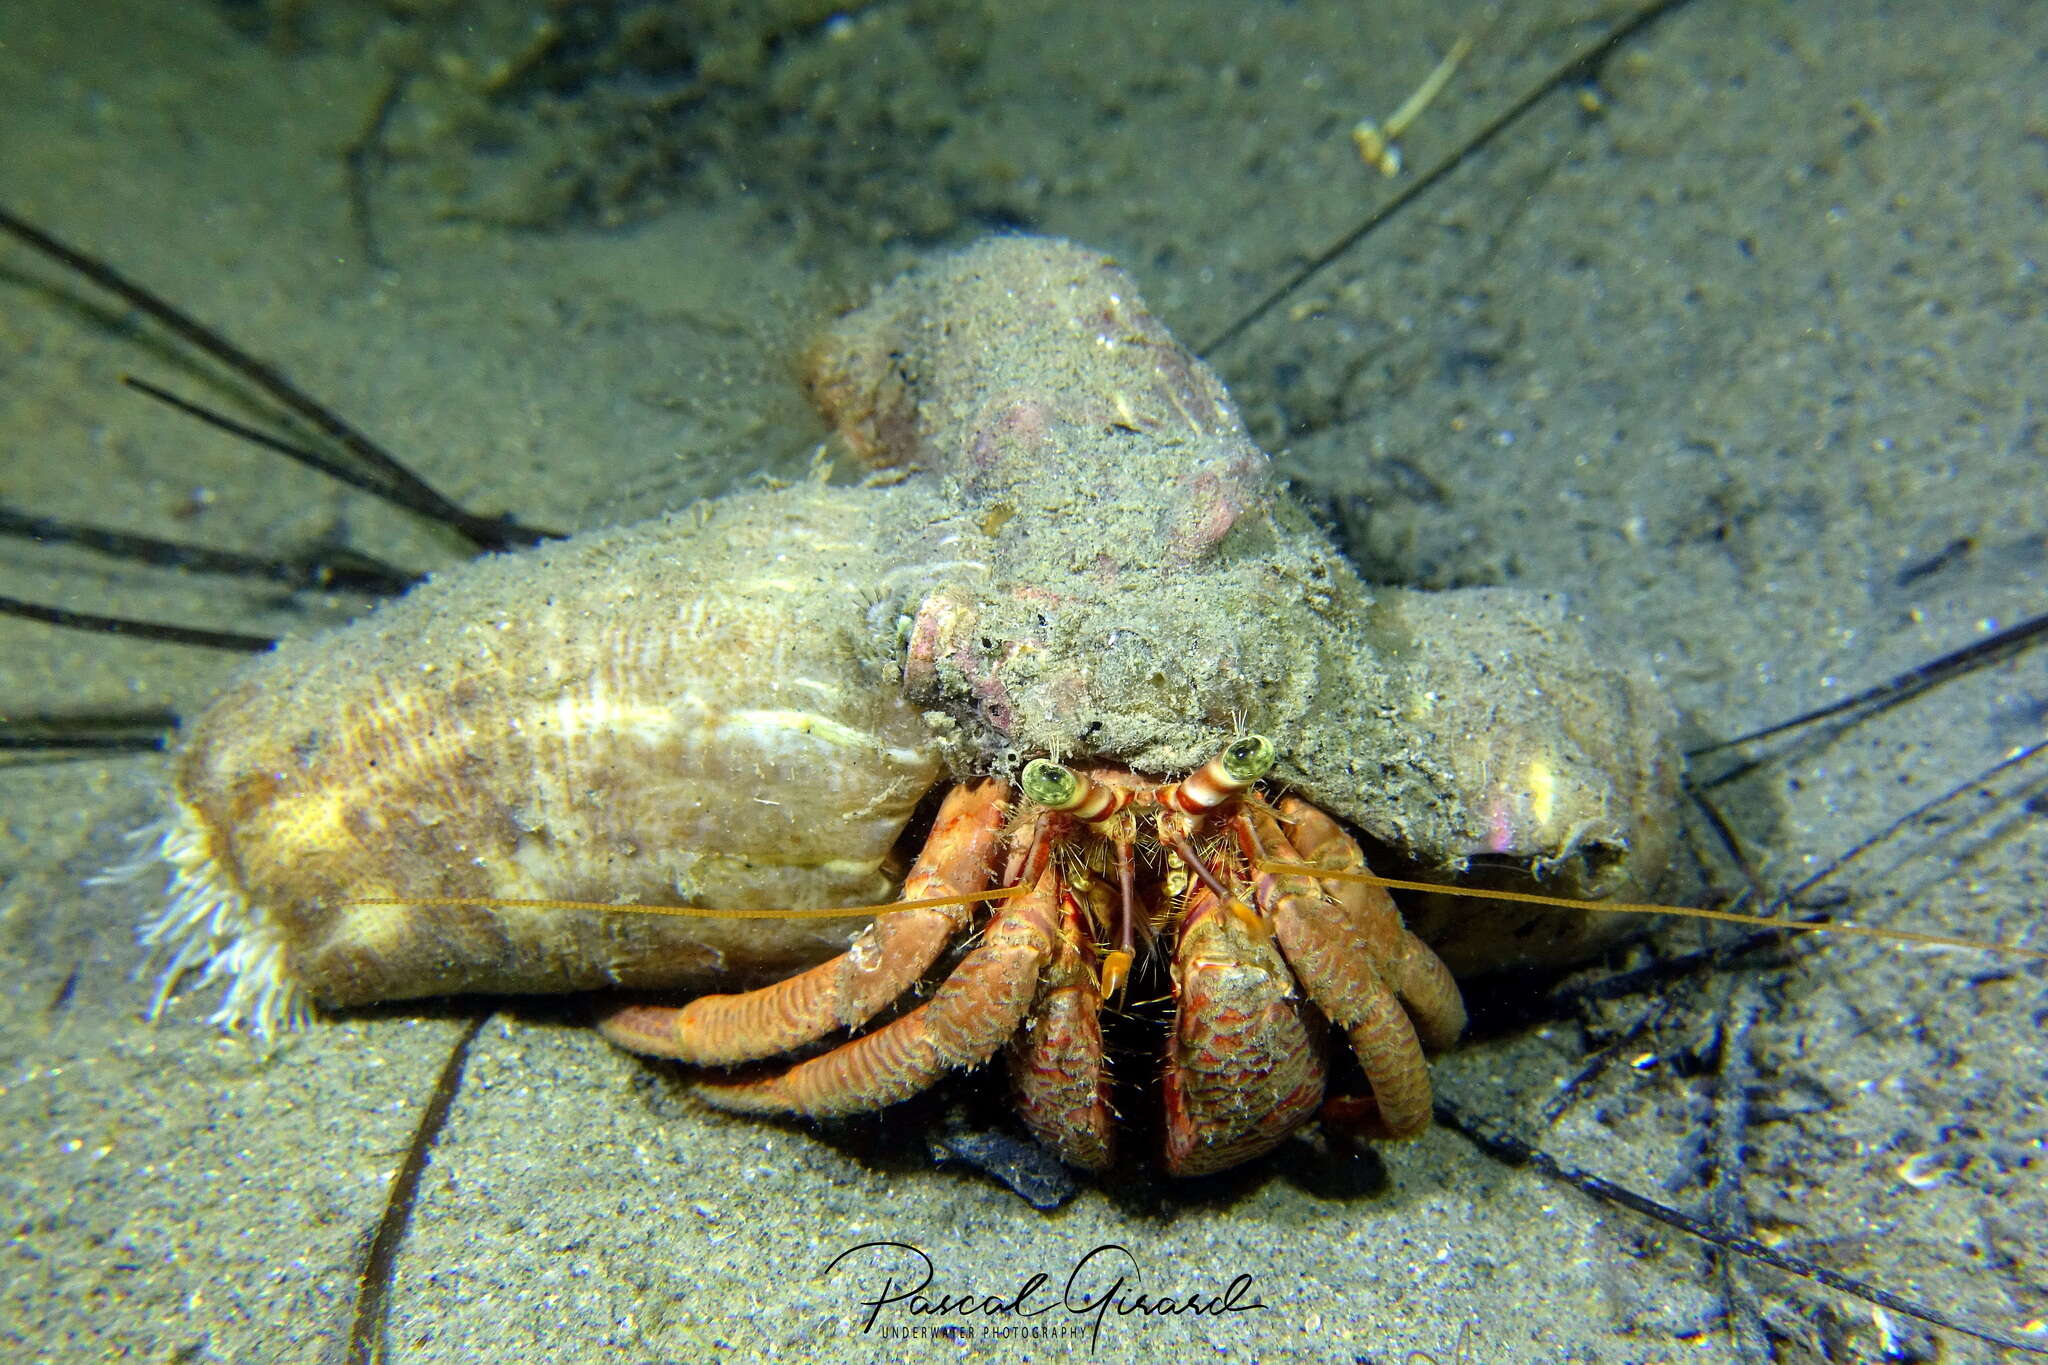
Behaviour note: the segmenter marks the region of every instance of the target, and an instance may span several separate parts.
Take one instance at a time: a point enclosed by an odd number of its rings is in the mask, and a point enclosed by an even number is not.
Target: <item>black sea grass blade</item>
[[[1687,752],[1689,760],[1748,743],[1773,737],[1819,721],[1852,712],[1863,711],[1860,720],[1879,713],[1948,680],[1997,664],[2048,641],[2048,614],[2038,615],[1924,662],[1850,696],[1729,739],[1716,741]],[[1755,768],[1760,760],[1739,765],[1705,782],[1705,786],[1725,785]]]
[[[523,525],[511,516],[485,517],[462,508],[421,479],[376,442],[292,384],[282,373],[261,361],[224,336],[92,256],[66,244],[0,206],[0,228],[146,314],[182,340],[239,375],[362,462],[405,498],[410,510],[448,526],[483,550],[503,550],[536,544],[556,537],[555,533]]]
[[[181,723],[177,715],[164,707],[112,710],[83,710],[71,712],[40,712],[23,715],[0,714],[0,753],[35,754],[82,756],[91,753],[150,752],[163,750]]]
[[[418,582],[420,577],[384,563],[371,556],[344,547],[287,558],[254,555],[33,514],[0,503],[0,534],[47,544],[73,545],[128,561],[158,567],[268,581],[296,589],[355,592],[375,596],[399,595]]]
[[[233,652],[252,653],[268,652],[277,641],[269,637],[74,611],[0,596],[0,614],[76,630]]]
[[[283,456],[346,487],[353,488],[408,512],[416,510],[409,493],[365,472],[350,463],[297,442],[289,441],[142,378],[123,374],[120,381],[124,387],[256,447]]]
[[[1452,153],[1375,210],[1336,241],[1322,249],[1195,350],[1204,359],[1233,342],[1286,299],[1423,196],[1446,177],[1520,121],[1536,105],[1559,90],[1598,81],[1602,68],[1620,49],[1662,18],[1690,4],[1693,0],[1653,0],[1621,21],[1585,50],[1571,57],[1461,144]]]

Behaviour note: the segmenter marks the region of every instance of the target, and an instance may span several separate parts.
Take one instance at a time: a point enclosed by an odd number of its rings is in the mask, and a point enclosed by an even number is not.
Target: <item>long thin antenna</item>
[[[1955,936],[1836,921],[1812,923],[1714,909],[1633,902],[1589,900],[1509,890],[1392,878],[1354,869],[1319,867],[1313,864],[1260,859],[1253,863],[1259,871],[1305,875],[1319,879],[1357,882],[1395,890],[1532,905],[1567,911],[1651,915],[1708,920],[1792,933],[1824,933],[1870,937],[1925,946],[1973,949],[2048,959],[2048,949]]]

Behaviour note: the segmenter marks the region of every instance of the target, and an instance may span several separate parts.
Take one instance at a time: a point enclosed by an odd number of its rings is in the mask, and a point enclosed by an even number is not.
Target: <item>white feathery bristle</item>
[[[163,842],[173,828],[175,817],[167,816],[130,831],[122,836],[124,842],[137,846],[135,852],[125,859],[106,868],[100,873],[84,879],[87,886],[119,884],[136,880],[159,863]]]
[[[241,892],[221,875],[192,813],[181,804],[171,816],[135,832],[130,838],[147,842],[135,858],[111,868],[93,880],[101,883],[135,878],[160,861],[169,866],[165,908],[140,926],[137,935],[147,952],[135,975],[156,971],[156,990],[146,1016],[155,1021],[187,972],[201,968],[200,986],[226,981],[221,1004],[208,1021],[231,1033],[245,1029],[260,1045],[309,1021],[312,1012],[304,991],[288,974],[282,936],[251,906]]]

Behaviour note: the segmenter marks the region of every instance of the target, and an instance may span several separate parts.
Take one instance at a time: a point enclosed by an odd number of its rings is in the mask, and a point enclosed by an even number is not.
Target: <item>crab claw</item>
[[[1249,931],[1240,917],[1229,912],[1206,883],[1197,881],[1188,892],[1175,954],[1176,1020],[1167,1051],[1164,1080],[1167,1168],[1175,1176],[1197,1176],[1223,1170],[1270,1150],[1308,1119],[1322,1100],[1325,1078],[1321,1048],[1293,994],[1287,969],[1270,940]]]
[[[680,1007],[631,1005],[610,1011],[598,1019],[598,1026],[611,1041],[632,1051],[703,1065],[731,1065],[797,1050],[838,1029],[855,1029],[866,1023],[924,975],[948,943],[968,926],[971,906],[955,905],[894,911],[880,915],[847,953],[772,985],[744,993],[702,996]],[[992,859],[1005,819],[1007,790],[1003,783],[987,781],[956,786],[941,804],[931,836],[904,882],[902,899],[911,900],[981,891],[989,886]]]
[[[1067,1164],[1090,1171],[1105,1171],[1113,1162],[1111,1086],[1100,1021],[1103,992],[1097,981],[1092,944],[1081,907],[1070,891],[1062,890],[1063,925],[1060,940],[1040,1001],[1028,1027],[1012,1043],[1009,1059],[1018,1112],[1037,1139]]]

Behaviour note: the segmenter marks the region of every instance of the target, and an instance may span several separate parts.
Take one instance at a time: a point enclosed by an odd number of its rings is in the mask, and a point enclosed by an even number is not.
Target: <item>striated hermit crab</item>
[[[228,981],[218,1020],[268,1033],[322,1007],[467,991],[746,990],[683,1002],[611,1001],[601,1027],[625,1047],[720,1068],[824,1048],[770,1072],[707,1077],[699,1092],[729,1108],[827,1116],[881,1107],[1007,1048],[1022,1117],[1068,1162],[1099,1169],[1112,1160],[1112,1112],[1100,1017],[1132,973],[1166,962],[1176,1011],[1163,1062],[1168,1168],[1183,1175],[1219,1170],[1268,1149],[1316,1113],[1325,1089],[1324,1020],[1348,1036],[1369,1090],[1346,1110],[1378,1137],[1417,1133],[1430,1116],[1425,1051],[1449,1045],[1465,1017],[1451,972],[1571,954],[1581,931],[1538,916],[1456,920],[1432,906],[1409,929],[1382,890],[1268,866],[1364,867],[1360,838],[1425,875],[1532,868],[1572,895],[1606,896],[1654,877],[1665,859],[1678,769],[1668,707],[1640,672],[1598,661],[1554,602],[1498,589],[1436,594],[1367,587],[1276,481],[1214,375],[1166,334],[1113,262],[1067,243],[1012,236],[913,271],[833,327],[808,358],[811,393],[870,476],[745,494],[445,574],[339,633],[287,644],[247,669],[194,725],[174,770],[175,808],[158,848],[174,870],[171,904],[143,933],[166,961],[158,1003],[192,967]],[[714,917],[608,913],[563,901],[701,906]],[[890,901],[891,906],[824,919],[771,912]]]

